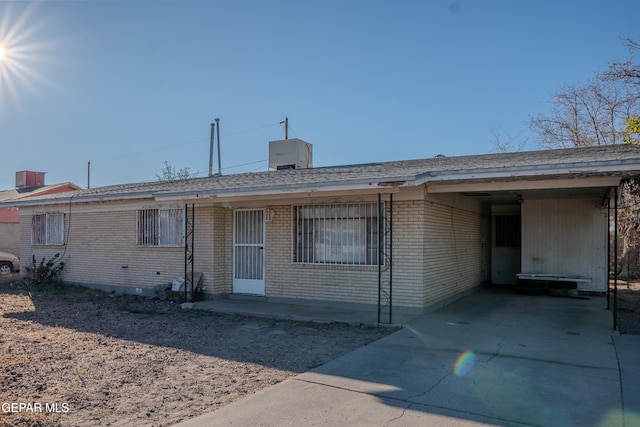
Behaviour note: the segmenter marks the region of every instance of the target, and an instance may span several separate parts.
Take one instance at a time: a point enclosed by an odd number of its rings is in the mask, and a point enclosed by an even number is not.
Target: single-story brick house
[[[0,190],[0,202],[11,200],[17,200],[32,197],[36,197],[50,194],[67,192],[81,189],[73,183],[68,182],[55,184],[45,185],[45,173],[32,171],[20,171],[15,173],[15,188],[7,190]],[[16,207],[0,207],[0,251],[12,253],[18,256],[20,255],[20,220],[19,209]]]
[[[622,179],[640,174],[640,148],[633,144],[423,159],[316,168],[297,168],[163,182],[117,185],[12,201],[20,210],[22,258],[62,255],[66,263],[63,280],[118,291],[152,295],[155,287],[193,270],[202,273],[199,284],[207,296],[252,295],[274,302],[288,302],[377,309],[392,304],[394,310],[417,313],[442,305],[486,283],[512,284],[519,273],[577,276],[579,290],[605,292],[608,285],[608,203]]]

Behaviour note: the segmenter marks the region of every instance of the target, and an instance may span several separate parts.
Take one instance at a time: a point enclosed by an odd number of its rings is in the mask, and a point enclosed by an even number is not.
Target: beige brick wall
[[[267,223],[266,234],[266,296],[275,298],[315,300],[329,302],[345,302],[359,304],[378,305],[378,266],[349,266],[298,264],[292,262],[293,228],[293,215],[291,206],[269,206],[275,213],[273,221]],[[424,209],[423,202],[413,201],[403,201],[393,203],[393,305],[413,309],[420,308],[422,301],[422,275],[420,250],[422,245],[422,234]],[[383,277],[385,288],[388,288],[389,272],[385,270]]]
[[[207,293],[219,295],[220,294],[227,294],[232,292],[232,264],[233,228],[233,211],[229,208],[213,207],[214,229],[214,234],[213,238],[209,243],[213,245],[213,267],[214,285],[212,290],[207,289]]]
[[[481,214],[473,210],[425,200],[405,200],[401,199],[393,202],[393,308],[421,311],[423,307],[438,304],[481,283],[487,277],[485,222]],[[69,216],[66,205],[56,209],[67,214],[68,241],[66,246],[31,246],[30,241],[31,216],[23,214],[21,218],[21,249],[24,260],[30,260],[33,253],[39,259],[63,252],[66,264],[63,279],[70,282],[121,287],[150,289],[184,274],[184,247],[138,247],[136,240],[136,212],[140,205],[122,203],[96,206],[73,207]],[[298,301],[378,305],[378,266],[353,266],[296,264],[292,260],[293,230],[293,214],[291,205],[265,205],[265,209],[274,211],[274,219],[266,224],[265,256],[266,260],[265,290],[267,298]],[[232,294],[233,208],[195,206],[195,270],[203,272],[202,283],[209,295]],[[390,270],[385,268],[382,278],[385,291],[389,288]],[[387,222],[387,250],[390,242]],[[388,220],[390,206],[386,203]]]
[[[168,284],[175,278],[184,275],[184,247],[143,247],[137,245],[136,232],[136,207],[125,208],[119,205],[112,205],[112,212],[103,207],[100,211],[88,212],[68,212],[67,207],[57,210],[66,214],[66,224],[67,238],[66,245],[57,246],[31,245],[31,215],[21,215],[21,248],[24,264],[30,263],[32,254],[36,256],[37,261],[43,258],[50,258],[57,253],[63,255],[65,263],[62,279],[68,282],[95,285],[149,289],[161,284]],[[210,292],[215,292],[214,279],[215,260],[214,241],[214,207],[196,207],[195,217],[196,223],[196,232],[194,258],[194,270],[203,272],[201,284]],[[57,211],[54,207],[49,212]]]
[[[425,242],[424,261],[425,293],[423,303],[425,307],[438,306],[488,280],[488,226],[489,216],[476,211],[457,207],[453,204],[449,205],[425,201]]]

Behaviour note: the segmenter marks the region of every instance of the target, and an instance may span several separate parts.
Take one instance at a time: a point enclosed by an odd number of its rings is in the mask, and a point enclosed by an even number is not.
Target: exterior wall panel
[[[587,199],[559,199],[557,200],[526,200],[522,207],[522,269],[525,273],[577,275],[591,277],[591,283],[579,283],[578,290],[605,291],[607,283],[606,273],[607,269],[607,220],[606,211],[599,200]]]

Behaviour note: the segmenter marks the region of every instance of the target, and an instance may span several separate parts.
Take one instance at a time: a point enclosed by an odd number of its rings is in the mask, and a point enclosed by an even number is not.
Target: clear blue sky
[[[620,36],[640,40],[640,3],[636,0],[593,1],[494,0],[368,0],[90,1],[0,2],[0,44],[7,51],[0,65],[0,189],[13,188],[15,170],[47,171],[47,183],[71,181],[83,187],[87,185],[87,161],[91,160],[91,186],[155,180],[165,161],[205,177],[208,171],[210,122],[220,117],[223,174],[267,169],[268,141],[284,138],[281,122],[288,115],[291,135],[313,143],[315,166],[495,152],[493,130],[499,128],[517,137],[528,137],[527,119],[549,109],[551,96],[562,84],[583,82],[614,59],[627,60],[629,53]]]

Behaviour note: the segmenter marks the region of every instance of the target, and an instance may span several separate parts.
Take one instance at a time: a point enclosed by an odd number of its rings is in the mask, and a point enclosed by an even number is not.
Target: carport
[[[591,165],[568,164],[559,169],[528,167],[505,168],[488,173],[472,171],[431,176],[426,188],[429,194],[454,193],[476,200],[482,204],[484,214],[491,217],[489,234],[490,247],[487,251],[490,266],[489,281],[494,284],[520,286],[540,289],[553,288],[572,288],[579,292],[609,293],[610,259],[617,263],[617,217],[619,186],[626,175],[624,171],[612,172],[603,167],[595,168]],[[615,317],[616,285],[614,278],[613,307]]]

